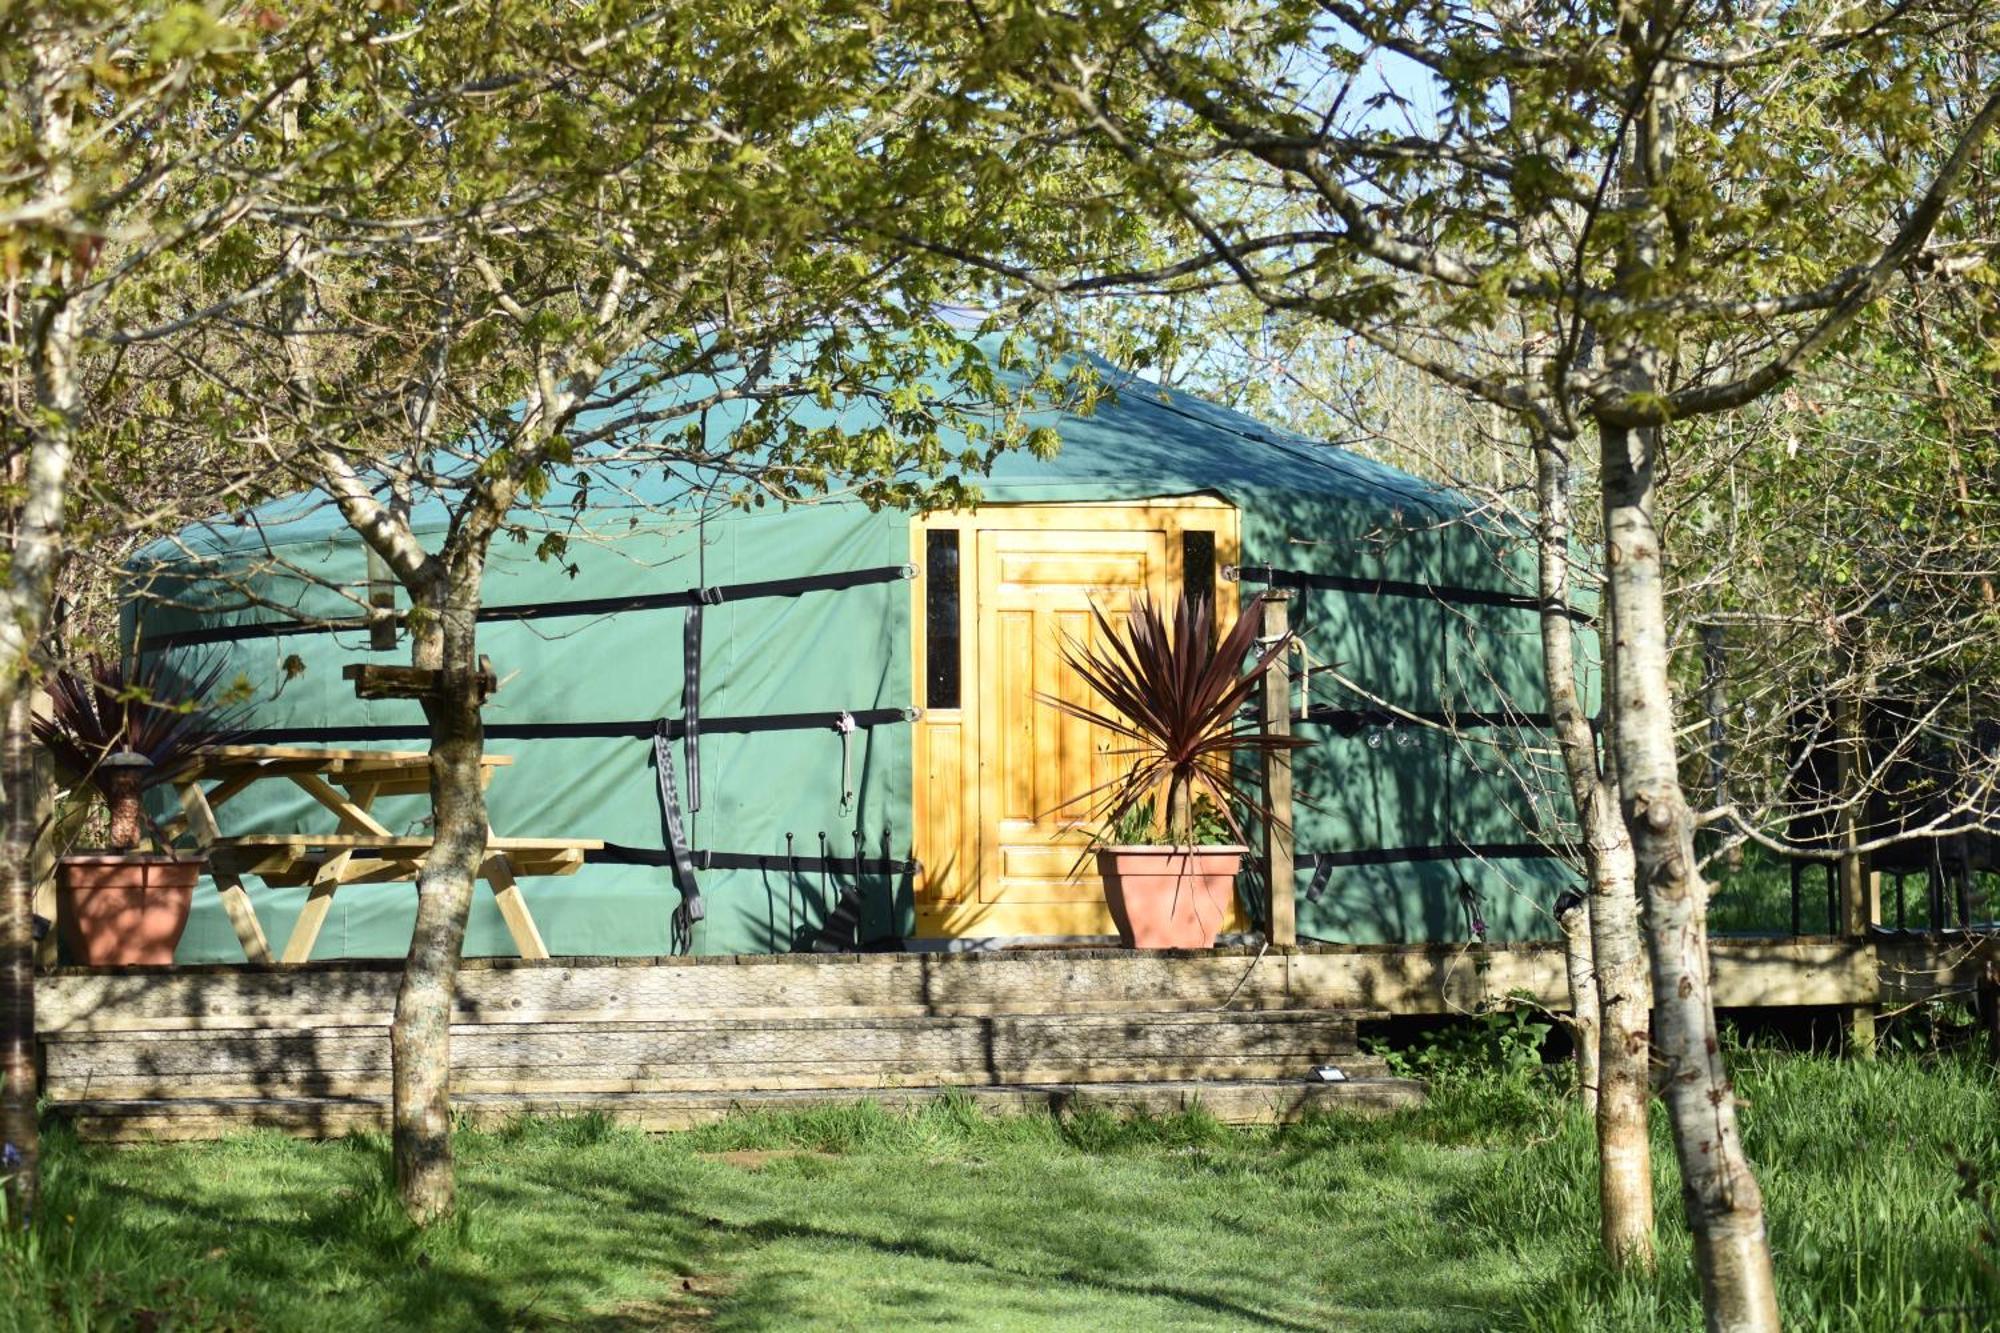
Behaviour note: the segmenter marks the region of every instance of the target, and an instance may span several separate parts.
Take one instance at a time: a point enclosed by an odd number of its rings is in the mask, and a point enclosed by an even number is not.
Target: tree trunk
[[[413,647],[414,664],[439,670],[440,687],[423,701],[431,732],[430,771],[435,843],[417,879],[418,913],[402,977],[391,1034],[393,1070],[393,1151],[399,1197],[411,1221],[422,1227],[450,1214],[455,1204],[449,1089],[451,1068],[450,1025],[469,909],[489,833],[482,781],[483,722],[477,676],[476,614],[479,596],[479,568],[475,561],[470,568],[454,566],[441,594],[444,605]]]
[[[34,1000],[33,755],[29,726],[36,652],[47,621],[50,593],[61,548],[80,391],[76,362],[83,342],[83,315],[70,283],[83,261],[46,246],[27,312],[9,306],[9,342],[26,347],[33,391],[26,410],[25,451],[14,441],[7,476],[15,491],[5,536],[8,559],[0,618],[0,807],[0,1018],[0,1179],[11,1225],[28,1223],[38,1192]],[[38,151],[47,164],[37,195],[53,220],[72,216],[71,142],[74,50],[58,25],[31,45],[32,67],[24,93]]]
[[[1979,938],[1974,947],[1973,961],[1977,970],[1975,989],[1976,1016],[1985,1033],[1989,1059],[2000,1065],[2000,937],[1989,934]]]
[[[1649,1132],[1652,1046],[1652,996],[1637,895],[1633,846],[1618,810],[1615,784],[1602,778],[1594,785],[1584,816],[1590,883],[1590,920],[1600,1008],[1600,1074],[1597,1120],[1600,1161],[1601,1235],[1608,1260],[1614,1268],[1652,1269],[1654,1262],[1654,1199]]]
[[[1600,425],[1608,584],[1612,609],[1612,750],[1639,883],[1644,887],[1652,968],[1657,1046],[1709,1330],[1776,1330],[1780,1324],[1760,1188],[1741,1144],[1733,1092],[1723,1062],[1710,985],[1706,931],[1707,888],[1696,870],[1693,817],[1679,782],[1669,681],[1669,650],[1661,546],[1653,521],[1656,431]]]
[[[1557,902],[1557,923],[1564,936],[1566,971],[1571,1011],[1570,1019],[1579,1094],[1591,1117],[1597,1116],[1600,1072],[1600,1011],[1589,929],[1588,899],[1582,895],[1566,895]]]
[[[1583,855],[1589,883],[1587,909],[1598,1038],[1593,1104],[1599,1140],[1601,1240],[1609,1263],[1616,1269],[1650,1269],[1654,1263],[1653,1190],[1648,1129],[1651,1004],[1638,911],[1631,841],[1617,810],[1614,784],[1604,771],[1578,684],[1575,634],[1571,617],[1571,499],[1567,460],[1553,440],[1539,433],[1533,438],[1537,464],[1540,625],[1551,716],[1583,838]],[[1615,641],[1606,605],[1603,657],[1610,659]]]
[[[9,1225],[26,1226],[33,1217],[38,1194],[37,1082],[35,1056],[33,897],[32,853],[35,831],[33,742],[28,728],[32,694],[26,682],[17,679],[0,720],[0,1186],[4,1186],[4,1214]]]

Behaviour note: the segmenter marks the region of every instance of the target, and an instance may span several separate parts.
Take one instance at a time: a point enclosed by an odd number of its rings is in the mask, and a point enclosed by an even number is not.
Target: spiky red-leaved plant
[[[241,733],[242,706],[215,703],[212,698],[225,670],[222,661],[190,665],[161,654],[117,662],[92,654],[79,669],[59,668],[49,682],[50,712],[32,721],[34,737],[49,750],[63,770],[104,790],[103,760],[125,750],[146,757],[152,764],[139,775],[140,786],[150,786],[172,777],[199,749],[228,742]]]
[[[1215,636],[1213,607],[1208,597],[1177,598],[1170,617],[1148,594],[1135,595],[1122,633],[1093,602],[1091,610],[1099,632],[1095,644],[1064,634],[1062,656],[1099,698],[1097,704],[1080,704],[1042,693],[1041,701],[1130,742],[1114,754],[1132,763],[1120,777],[1071,798],[1059,809],[1086,803],[1093,819],[1112,825],[1164,786],[1167,790],[1166,833],[1171,844],[1190,842],[1194,797],[1208,795],[1238,840],[1247,841],[1238,810],[1269,817],[1260,798],[1239,780],[1236,759],[1301,746],[1301,739],[1269,735],[1244,711],[1263,675],[1290,648],[1290,633],[1272,644],[1257,644],[1263,596],[1253,598],[1223,637]],[[1251,669],[1242,666],[1257,649]]]

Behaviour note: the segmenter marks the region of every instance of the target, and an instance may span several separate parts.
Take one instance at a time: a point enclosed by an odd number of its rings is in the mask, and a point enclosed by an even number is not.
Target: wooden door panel
[[[979,539],[981,638],[991,630],[992,652],[981,643],[982,698],[988,701],[979,744],[983,775],[978,900],[989,904],[1102,903],[1104,890],[1091,857],[1082,857],[1090,836],[1089,807],[1067,804],[1117,772],[1112,735],[1043,702],[1044,695],[1087,704],[1093,693],[1062,657],[1065,634],[1087,644],[1097,639],[1093,603],[1119,624],[1135,591],[1161,595],[1166,577],[1166,533],[1156,530],[1118,531],[1074,530],[980,532]]]
[[[1006,689],[993,692],[979,736],[982,803],[990,803],[981,813],[985,821],[1006,824],[1032,824],[1039,807],[1036,703],[1030,690]],[[1013,681],[1033,678],[1036,616],[1027,608],[989,609],[982,630],[991,625],[993,642],[990,659],[982,642],[978,659],[989,662],[1002,678]]]

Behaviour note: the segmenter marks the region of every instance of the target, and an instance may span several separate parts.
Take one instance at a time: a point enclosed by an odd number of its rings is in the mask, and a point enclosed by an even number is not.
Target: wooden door
[[[979,903],[1000,906],[1081,905],[1092,921],[1103,904],[1103,885],[1087,852],[1092,828],[1089,805],[1072,802],[1118,774],[1117,737],[1046,704],[1044,695],[1088,705],[1093,696],[1061,654],[1066,637],[1093,644],[1102,636],[1090,611],[1094,603],[1121,630],[1133,594],[1165,595],[1167,534],[1157,530],[1108,531],[1083,529],[981,531],[978,535],[980,696],[977,735],[979,853],[976,892]],[[1050,911],[1048,925],[1059,925],[1070,912]]]
[[[1182,590],[1189,575],[1187,533],[1203,535],[1215,552],[1214,567],[1235,559],[1235,511],[1208,499],[1106,506],[1012,506],[929,520],[925,528],[956,531],[960,668],[963,678],[956,708],[927,710],[917,735],[917,855],[926,868],[917,899],[921,936],[1027,937],[1103,936],[1115,933],[1092,857],[1084,855],[1092,829],[1088,806],[1067,803],[1117,775],[1119,740],[1042,702],[1043,694],[1090,703],[1090,691],[1061,657],[1065,635],[1091,643],[1096,637],[1093,603],[1119,628],[1135,591],[1162,598]],[[1225,616],[1234,613],[1234,584],[1214,587]],[[920,616],[917,679],[926,680],[923,622]]]

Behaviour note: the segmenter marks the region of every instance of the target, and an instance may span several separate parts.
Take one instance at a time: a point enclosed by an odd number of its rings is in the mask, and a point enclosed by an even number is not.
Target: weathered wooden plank
[[[1721,940],[1712,942],[1711,953],[1715,1004],[1727,1008],[1749,1008],[1871,1004],[1879,1002],[1881,991],[1879,957],[1872,941],[1861,939],[1813,939],[1785,940]]]
[[[1279,1011],[1239,1014],[1018,1015],[983,1018],[720,1020],[658,1024],[456,1025],[453,1034],[455,1085],[463,1088],[831,1086],[1218,1076],[1222,1073],[1304,1075],[1315,1065],[1353,1055],[1355,1019],[1342,1013]],[[290,1031],[249,1030],[67,1035],[46,1044],[47,1093],[56,1101],[103,1096],[241,1095],[303,1090],[366,1091],[385,1082],[390,1067],[387,1034],[383,1028],[333,1027]]]
[[[342,678],[354,683],[357,698],[371,700],[420,698],[440,693],[453,674],[451,669],[433,669],[381,663],[349,663],[342,668]],[[491,697],[500,685],[489,659],[481,655],[477,669],[467,676],[464,682],[482,703]]]
[[[1239,1013],[1018,1014],[985,1017],[716,1019],[645,1023],[619,1021],[524,1024],[454,1024],[454,1068],[515,1067],[532,1070],[616,1062],[706,1065],[868,1060],[877,1064],[1020,1062],[1030,1058],[1087,1059],[1107,1049],[1168,1058],[1194,1047],[1221,1055],[1338,1052],[1352,1050],[1357,1027],[1353,1015],[1332,1011],[1262,1011]],[[88,1071],[101,1076],[135,1071],[194,1074],[238,1070],[388,1068],[387,1027],[341,1026],[291,1030],[163,1031],[66,1035],[46,1043],[50,1085]]]
[[[1344,953],[1302,952],[1286,956],[1289,975],[1288,999],[1292,1004],[1372,1008],[1399,1014],[1461,1013],[1521,993],[1558,1010],[1567,1006],[1567,985],[1560,945],[1536,943],[1489,947],[1436,945],[1371,948]],[[1832,1006],[1877,1002],[1881,986],[1876,952],[1871,941],[1827,938],[1802,939],[1723,939],[1710,942],[1715,1004],[1725,1008]]]
[[[1294,1061],[1262,1058],[1233,1059],[1216,1057],[1161,1062],[1109,1058],[1088,1064],[1025,1065],[986,1072],[973,1070],[897,1071],[862,1065],[816,1065],[782,1073],[699,1073],[677,1068],[654,1071],[608,1070],[588,1067],[556,1077],[453,1075],[453,1095],[560,1096],[658,1092],[734,1092],[838,1090],[861,1091],[909,1087],[984,1087],[1044,1083],[1152,1082],[1165,1080],[1230,1081],[1248,1079],[1303,1081],[1311,1072]],[[348,1072],[292,1076],[280,1079],[204,1079],[197,1088],[168,1077],[136,1075],[128,1078],[98,1080],[89,1090],[89,1098],[176,1100],[185,1097],[283,1099],[304,1096],[387,1096],[391,1085],[388,1074]],[[87,1098],[80,1094],[50,1099],[55,1109]],[[1333,1062],[1345,1070],[1354,1062],[1354,1057],[1337,1057]]]
[[[1995,944],[1990,937],[1958,933],[1939,936],[1887,936],[1877,943],[1882,990],[1881,1003],[1902,1006],[1941,994],[1970,995],[1977,985],[1986,960],[1994,956]]]
[[[1168,1008],[1276,1006],[1285,1001],[1285,967],[1279,955],[1018,955],[983,961],[937,953],[839,956],[605,961],[486,967],[470,959],[459,980],[459,1011],[468,1015],[503,1017],[511,1013],[632,1012],[643,1015],[741,1010],[764,1013],[910,1009],[919,1012],[1062,1009],[1082,1005]],[[45,1033],[112,1019],[258,1014],[270,1016],[385,1012],[393,1008],[397,979],[392,963],[314,967],[277,973],[241,969],[118,974],[66,971],[47,978],[38,1003],[38,1022]]]
[[[455,1111],[477,1126],[499,1126],[525,1115],[601,1114],[633,1127],[656,1132],[686,1129],[747,1110],[791,1111],[868,1101],[896,1110],[915,1110],[950,1092],[993,1114],[1072,1113],[1088,1109],[1123,1114],[1166,1115],[1197,1108],[1228,1124],[1283,1123],[1325,1113],[1382,1114],[1421,1103],[1422,1085],[1397,1078],[1357,1078],[1344,1083],[1309,1083],[1285,1080],[1197,1081],[950,1088],[924,1087],[885,1089],[862,1096],[851,1090],[792,1090],[542,1094],[515,1096],[468,1093],[455,1097]],[[388,1105],[385,1097],[303,1098],[252,1098],[161,1102],[96,1100],[68,1105],[61,1112],[81,1138],[92,1141],[157,1141],[207,1139],[259,1127],[316,1138],[387,1127]]]
[[[1567,991],[1562,954],[1553,946],[1512,946],[1491,948],[1429,945],[1341,953],[1302,951],[1284,957],[1288,1001],[1299,1006],[1359,1007],[1403,1014],[1429,1014],[1471,1011],[1484,1001],[1524,991],[1546,1004],[1567,1005]]]
[[[233,1013],[149,1017],[114,1014],[83,1017],[48,1035],[57,1038],[86,1034],[251,1030],[285,1031],[329,1027],[388,1027],[392,1017],[391,1009],[324,1014],[255,1014]],[[514,1025],[615,1022],[665,1023],[689,1018],[686,1008],[656,1009],[621,1007],[596,1010],[551,1010],[529,1009],[477,1012],[455,1009],[453,1024]],[[851,1005],[838,1008],[838,1017],[857,1020],[906,1019],[930,1017],[969,1018],[1042,1013],[1048,1006],[1022,1000],[990,1005]],[[798,1008],[716,1007],[700,1011],[703,1019],[769,1020],[799,1017]],[[1130,1000],[1112,999],[1066,1002],[1066,1014],[1120,1014],[1134,1011]],[[1259,1012],[1285,1008],[1281,999],[1261,997],[1253,1004],[1237,998],[1227,1012]],[[1152,1003],[1157,1012],[1204,1012],[1213,1006]]]
[[[460,978],[459,1011],[465,1018],[532,1020],[532,1015],[767,1015],[845,1011],[872,1016],[1091,1008],[1332,1007],[1421,1014],[1463,1011],[1520,990],[1558,1006],[1567,996],[1560,952],[1553,944],[1473,948],[1429,945],[1182,954],[1094,950],[969,954],[900,954],[681,959],[468,960]],[[216,967],[119,973],[61,969],[40,982],[37,1019],[44,1033],[157,1019],[379,1015],[393,1008],[397,964],[385,961],[314,965],[291,972]],[[1952,986],[1951,941],[1718,940],[1713,953],[1717,1002],[1727,1007],[1867,1003]]]
[[[1352,1055],[1318,1060],[1304,1067],[1297,1060],[1262,1057],[1193,1056],[1175,1060],[1126,1059],[1115,1054],[1084,1063],[1052,1062],[993,1068],[886,1069],[863,1062],[827,1062],[782,1069],[581,1066],[535,1075],[512,1071],[454,1071],[453,1096],[573,1096],[658,1092],[732,1092],[776,1090],[867,1090],[924,1086],[985,1087],[1040,1083],[1079,1083],[1262,1079],[1305,1082],[1319,1064],[1332,1063],[1356,1079],[1384,1074],[1380,1061]],[[188,1076],[139,1073],[101,1078],[50,1097],[51,1108],[88,1100],[286,1099],[300,1097],[387,1097],[392,1084],[388,1071],[291,1071],[280,1076],[214,1075],[191,1081]]]

